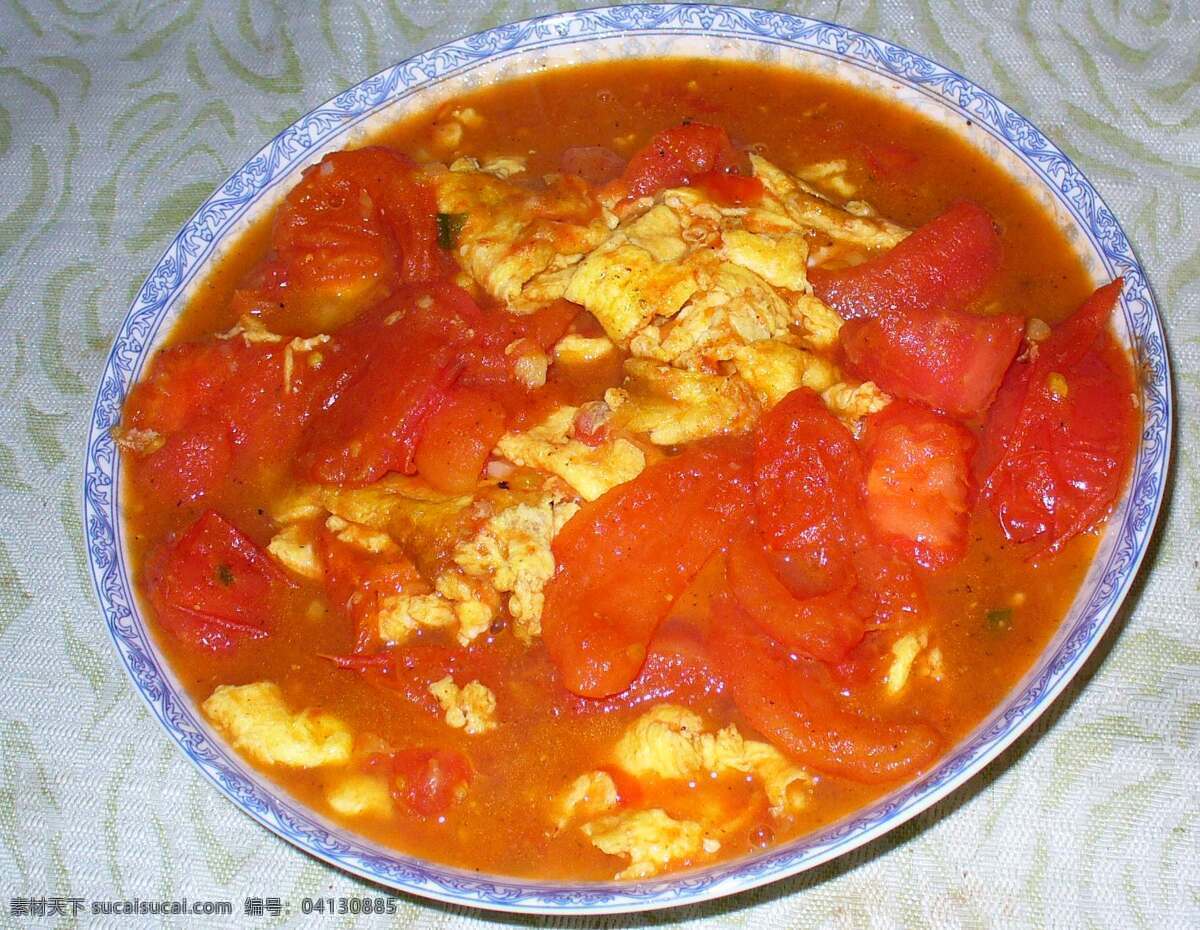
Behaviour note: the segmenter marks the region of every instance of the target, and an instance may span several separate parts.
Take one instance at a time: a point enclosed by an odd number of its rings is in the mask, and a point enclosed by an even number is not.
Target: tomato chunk
[[[875,316],[888,311],[931,313],[962,310],[982,293],[1000,267],[1001,243],[990,215],[976,204],[963,200],[921,227],[887,253],[856,266],[836,271],[814,268],[809,275],[816,295],[847,319]]]
[[[717,170],[707,172],[694,178],[691,184],[702,189],[719,202],[731,206],[739,206],[754,205],[761,201],[764,194],[764,186],[758,178],[729,172],[724,170]]]
[[[423,747],[400,750],[392,754],[392,796],[414,813],[423,817],[440,817],[465,798],[473,773],[470,762],[463,754],[453,750]]]
[[[452,269],[452,262],[437,246],[436,203],[432,189],[417,179],[412,160],[381,146],[332,153],[304,172],[301,180],[288,194],[278,212],[272,232],[273,255],[233,298],[240,312],[255,312],[284,331],[329,332],[367,309],[401,285],[444,278]]]
[[[270,619],[292,584],[263,551],[214,510],[205,511],[179,538],[151,557],[145,570],[148,598],[162,627],[189,645],[213,652],[227,652],[245,640],[268,636]]]
[[[415,462],[418,473],[437,489],[450,493],[465,493],[474,489],[489,455],[505,429],[505,411],[501,405],[481,392],[460,388],[453,391],[431,417],[416,447]]]
[[[374,624],[382,599],[402,594],[426,594],[431,590],[411,560],[405,556],[393,553],[374,554],[365,552],[357,546],[342,541],[323,526],[317,538],[323,573],[323,580],[330,605],[350,620],[354,630],[354,648],[359,654],[378,642],[378,631]]]
[[[655,135],[648,144],[633,155],[618,182],[628,197],[641,197],[663,188],[689,184],[696,178],[709,172],[726,172],[737,167],[740,159],[724,129],[698,122],[692,122],[664,130]]]
[[[755,629],[733,596],[718,600],[716,617],[710,631],[710,652],[729,688],[736,706],[752,725],[782,749],[814,768],[870,784],[913,776],[935,759],[943,742],[933,728],[921,722],[886,724],[860,715],[842,701],[828,669],[814,659],[790,657]]]
[[[853,599],[851,585],[843,584],[831,592],[800,598],[795,597],[776,574],[756,534],[751,531],[741,535],[732,545],[727,555],[727,572],[728,584],[741,608],[762,630],[778,642],[797,649],[809,656],[828,662],[838,662],[861,640],[866,631],[866,624]]]
[[[638,675],[626,689],[617,694],[600,699],[573,696],[569,706],[573,712],[581,714],[605,713],[633,708],[649,702],[669,701],[673,703],[702,707],[726,689],[707,653],[704,633],[692,625],[681,622],[669,616],[661,624],[648,645],[646,661]]]
[[[957,311],[915,312],[904,310],[887,310],[869,318],[849,320],[840,330],[839,339],[846,366],[863,380],[871,380],[890,393],[931,406],[957,416],[972,417],[985,413],[993,400],[1006,371],[1019,349],[1023,328],[1022,320],[1010,315],[983,317]]]
[[[299,462],[313,481],[343,485],[366,485],[392,471],[414,474],[416,448],[431,416],[444,402],[464,366],[464,352],[477,336],[472,326],[482,314],[465,292],[451,284],[406,289],[358,321],[346,336],[342,353],[347,374],[345,382],[314,420],[308,431]]]
[[[722,442],[694,445],[679,455],[649,466],[636,480],[614,488],[569,521],[553,542],[557,572],[546,588],[542,638],[567,688],[578,696],[603,697],[625,690],[642,669],[651,637],[673,602],[713,552],[725,545],[751,501],[748,456],[740,443]]]
[[[984,432],[977,469],[982,481],[982,493],[1010,541],[1036,544],[1040,551],[1055,552],[1071,539],[1100,523],[1120,493],[1134,458],[1138,417],[1133,401],[1135,388],[1130,363],[1105,327],[1123,283],[1119,279],[1098,290],[1073,317],[1057,328],[1029,359],[1016,364],[1005,381]]]
[[[967,527],[973,492],[970,464],[975,446],[974,436],[957,422],[911,403],[898,401],[866,419],[863,449],[867,465],[865,507],[875,532],[899,552],[924,568],[937,569],[960,559],[966,551]]]
[[[791,559],[789,574],[798,593],[825,593],[838,584],[848,552],[848,533],[855,522],[862,482],[862,461],[854,438],[814,392],[803,388],[793,392],[761,419],[755,438],[755,512],[759,530],[770,549]]]
[[[282,342],[250,343],[238,335],[231,338],[215,337],[172,347],[154,357],[149,373],[132,391],[124,409],[122,429],[157,437],[157,443],[133,452],[128,458],[140,481],[163,503],[182,504],[196,501],[215,492],[233,471],[249,472],[261,467],[277,469],[291,457],[311,412],[329,390],[329,372],[311,368],[304,354],[294,354],[290,368],[287,363],[288,349]]]

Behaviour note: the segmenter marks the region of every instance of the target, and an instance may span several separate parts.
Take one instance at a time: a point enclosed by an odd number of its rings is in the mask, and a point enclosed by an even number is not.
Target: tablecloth
[[[562,7],[539,0],[243,2],[124,0],[5,0],[0,6],[0,636],[0,918],[4,926],[153,926],[159,919],[24,914],[46,898],[229,900],[230,917],[195,919],[196,926],[330,926],[477,927],[497,918],[402,897],[394,918],[300,916],[302,896],[379,894],[379,890],[298,852],[248,819],[199,776],[144,709],[109,644],[86,574],[79,503],[83,439],[94,384],[123,311],[159,252],[201,199],[274,132],[338,90],[418,50],[478,29]],[[933,57],[990,88],[1048,132],[1093,179],[1135,243],[1167,318],[1179,413],[1172,486],[1156,544],[1118,622],[1078,680],[1029,733],[968,786],[884,839],[802,876],[716,903],[669,912],[577,922],[589,926],[679,925],[713,928],[1200,927],[1200,414],[1200,54],[1200,23],[1186,2],[969,3],[958,0],[780,3],[783,8],[864,29]],[[503,923],[572,926],[567,920],[524,918]],[[275,897],[291,912],[273,914]]]

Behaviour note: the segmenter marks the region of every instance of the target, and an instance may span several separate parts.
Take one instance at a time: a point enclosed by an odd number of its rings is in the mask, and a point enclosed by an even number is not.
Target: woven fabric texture
[[[335,92],[416,51],[482,28],[572,5],[533,0],[249,2],[124,0],[3,0],[0,11],[0,570],[0,925],[146,926],[146,918],[24,917],[11,914],[14,898],[37,897],[222,899],[234,902],[232,917],[195,920],[206,928],[310,923],[321,926],[477,927],[496,920],[483,913],[401,898],[393,918],[300,916],[302,896],[377,895],[383,892],[300,853],[244,816],[198,775],[148,714],[115,657],[91,591],[81,542],[80,469],[92,389],[124,310],[159,252],[199,202],[269,136]],[[710,905],[649,915],[581,921],[514,917],[503,923],[557,926],[702,926],[710,928],[1200,927],[1200,370],[1200,20],[1187,2],[1001,2],[848,0],[777,5],[872,32],[959,69],[1029,117],[1074,158],[1112,206],[1139,251],[1165,315],[1174,367],[1178,418],[1172,486],[1155,545],[1117,623],[1080,677],[1031,731],[967,787],[882,840],[805,875]],[[244,898],[274,896],[291,903],[291,915],[244,917]]]

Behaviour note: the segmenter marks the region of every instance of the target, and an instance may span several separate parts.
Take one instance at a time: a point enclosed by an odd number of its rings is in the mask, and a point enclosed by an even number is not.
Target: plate
[[[624,6],[558,14],[492,29],[424,52],[363,81],[307,114],[274,138],[201,205],[157,262],[121,324],[97,389],[87,442],[83,489],[84,525],[89,566],[106,624],[134,684],[161,725],[200,770],[241,809],[296,847],[354,874],[401,891],[456,904],[517,913],[598,913],[628,912],[700,902],[759,886],[812,868],[891,831],[963,784],[1027,729],[1078,672],[1113,620],[1147,548],[1165,488],[1172,426],[1170,379],[1162,325],[1143,271],[1119,223],[1078,167],[1025,118],[962,76],[904,48],[844,27],[787,14],[723,6],[663,4]],[[927,775],[820,831],[743,859],[641,882],[551,882],[483,875],[418,859],[368,841],[306,808],[243,763],[205,723],[154,645],[135,602],[119,514],[119,461],[110,430],[118,421],[124,397],[185,304],[192,286],[246,226],[278,202],[302,169],[328,151],[347,147],[414,106],[423,108],[498,79],[540,67],[609,59],[668,55],[742,58],[815,70],[887,94],[962,133],[1025,183],[1059,221],[1098,280],[1126,279],[1115,327],[1144,375],[1141,398],[1144,426],[1128,490],[1110,518],[1097,555],[1066,618],[1039,660],[1004,702]]]

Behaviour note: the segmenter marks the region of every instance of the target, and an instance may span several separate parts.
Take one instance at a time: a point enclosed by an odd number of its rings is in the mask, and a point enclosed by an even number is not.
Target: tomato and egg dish
[[[666,60],[576,66],[497,84],[395,124],[365,146],[329,154],[303,172],[271,215],[248,231],[203,284],[127,399],[119,428],[125,524],[145,613],[176,673],[215,730],[252,764],[320,813],[399,850],[482,872],[566,879],[638,879],[747,854],[830,823],[928,769],[1007,695],[1053,634],[1089,565],[1104,521],[1127,481],[1140,421],[1133,367],[1109,328],[1121,282],[1094,285],[1053,220],[1016,182],[960,137],[885,99],[811,75],[758,65]]]

